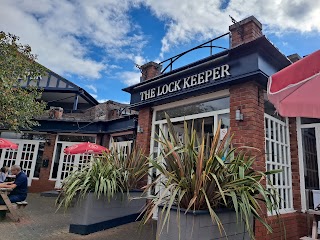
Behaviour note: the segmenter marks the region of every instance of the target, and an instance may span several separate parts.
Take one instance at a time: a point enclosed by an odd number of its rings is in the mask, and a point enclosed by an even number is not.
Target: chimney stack
[[[230,40],[231,46],[229,47],[233,48],[242,44],[247,43],[256,39],[262,36],[262,24],[253,16],[251,16],[247,18],[228,27],[231,34],[231,42]]]
[[[155,77],[156,76],[160,75],[162,66],[160,64],[153,62],[148,62],[140,67],[141,73],[142,75],[140,79],[140,82],[146,81],[150,79]]]

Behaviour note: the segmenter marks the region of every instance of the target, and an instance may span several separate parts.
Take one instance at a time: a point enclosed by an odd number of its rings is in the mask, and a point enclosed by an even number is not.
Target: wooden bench
[[[19,210],[20,207],[21,208],[25,208],[28,204],[28,202],[24,201],[20,202],[16,202],[15,204]]]
[[[15,209],[25,208],[28,204],[26,201],[24,201],[20,202],[12,203],[12,207]],[[5,205],[0,205],[0,210],[9,210],[7,206]]]

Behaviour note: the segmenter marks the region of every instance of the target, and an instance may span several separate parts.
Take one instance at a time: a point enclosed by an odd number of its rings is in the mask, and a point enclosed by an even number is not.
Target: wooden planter
[[[180,240],[206,239],[210,239],[214,240],[221,239],[235,240],[250,239],[249,235],[247,232],[244,222],[240,221],[237,224],[236,214],[234,211],[228,210],[223,210],[217,213],[224,227],[227,237],[222,231],[222,236],[220,233],[217,225],[212,223],[210,215],[208,211],[197,211],[193,212],[191,211],[186,214],[183,208],[180,212]],[[163,217],[161,212],[163,207],[159,207],[158,212],[157,235],[157,239],[162,240],[179,240],[179,225],[178,218],[177,209],[170,209],[170,221],[164,227],[161,232]],[[253,221],[251,221],[251,226],[253,226]],[[165,216],[165,211],[163,215]]]
[[[71,218],[71,222],[69,232],[84,235],[103,230],[131,222],[136,221],[141,211],[145,204],[145,199],[129,200],[127,195],[125,192],[123,195],[119,193],[109,202],[106,197],[101,197],[97,200],[93,193],[89,193],[87,197],[78,202],[72,210]],[[130,197],[141,197],[141,191],[134,191],[130,193]]]

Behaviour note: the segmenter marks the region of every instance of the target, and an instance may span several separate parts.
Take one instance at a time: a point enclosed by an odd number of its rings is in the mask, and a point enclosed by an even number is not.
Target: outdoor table
[[[15,221],[19,221],[18,213],[17,212],[14,208],[10,200],[7,195],[8,193],[12,191],[12,189],[10,188],[0,188],[0,195],[4,201],[5,203],[5,205],[0,205],[0,210],[9,210],[9,211],[11,214],[11,218]]]
[[[6,178],[5,182],[10,182],[15,180],[16,176],[14,175],[8,175]]]

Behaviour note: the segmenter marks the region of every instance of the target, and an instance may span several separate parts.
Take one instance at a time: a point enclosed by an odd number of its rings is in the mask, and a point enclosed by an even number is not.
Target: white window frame
[[[316,123],[304,124],[301,123],[301,118],[297,116],[296,120],[297,126],[297,133],[298,151],[299,165],[300,185],[301,206],[301,211],[305,213],[308,209],[307,208],[305,182],[305,173],[303,145],[302,142],[302,129],[307,128],[315,128],[317,153],[318,162],[319,182],[320,180],[320,161],[319,163],[320,157],[320,123]]]
[[[288,168],[288,172],[284,172],[278,173],[275,177],[276,181],[285,182],[285,184],[279,185],[274,184],[274,188],[282,190],[279,197],[284,200],[279,207],[279,213],[282,214],[295,212],[293,205],[292,173],[291,156],[290,145],[290,139],[288,118],[286,118],[284,122],[276,118],[265,113],[264,116],[265,140],[266,162],[266,168],[268,171],[268,165],[272,165],[272,169]],[[287,163],[283,162],[285,161],[282,156],[278,155],[278,149],[282,148],[286,149],[284,157],[287,158]],[[268,149],[271,149],[272,143],[278,147],[274,147],[274,153],[270,151],[269,153],[267,150],[267,140],[268,142]],[[273,154],[279,157],[277,162],[273,162],[271,159]],[[277,138],[271,138],[271,122],[272,124],[273,134],[277,134]],[[281,137],[279,127],[281,125],[283,130]],[[273,215],[277,213],[272,212],[268,212],[268,215]],[[268,129],[266,129],[266,121],[268,121]],[[284,202],[285,200],[287,205],[288,206],[284,207]],[[282,136],[282,140],[286,140],[286,142],[280,140]],[[286,196],[284,196],[284,192],[286,192]],[[278,127],[276,130],[276,123]],[[269,155],[269,158],[266,156]]]

